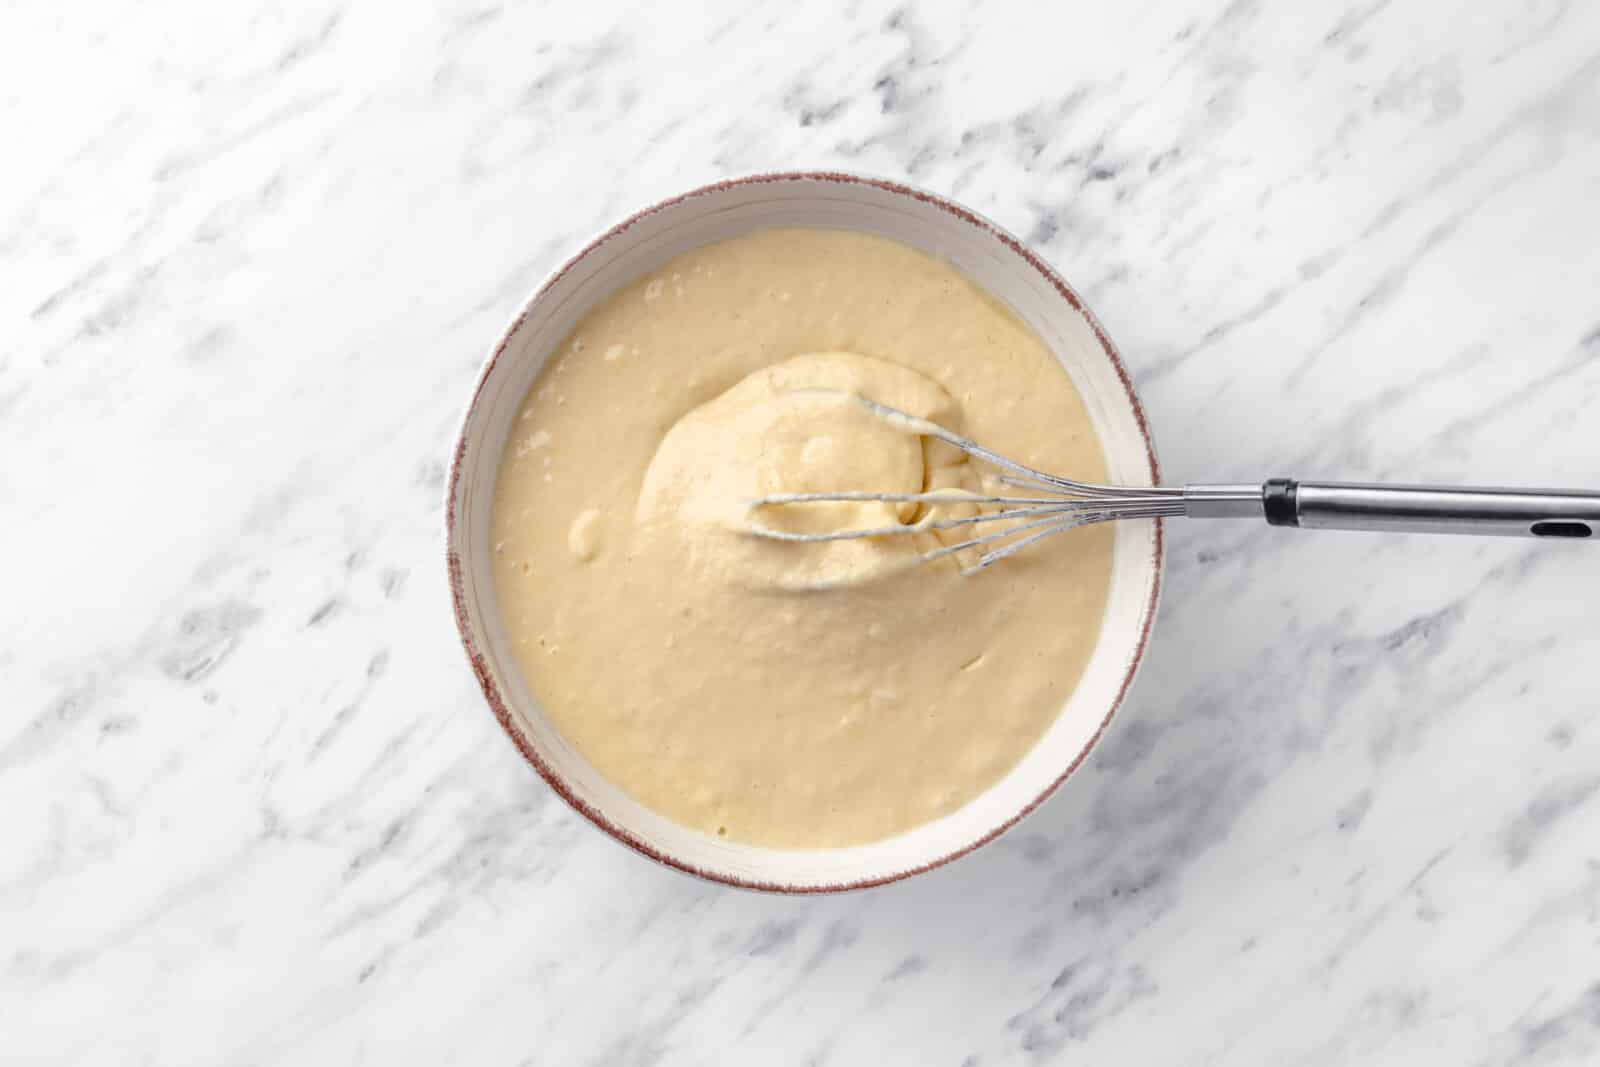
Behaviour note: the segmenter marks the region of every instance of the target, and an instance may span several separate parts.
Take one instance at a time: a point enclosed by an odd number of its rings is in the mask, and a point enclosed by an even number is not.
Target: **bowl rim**
[[[454,618],[466,657],[492,713],[523,757],[559,797],[596,827],[631,850],[670,869],[735,888],[790,895],[830,894],[865,889],[897,882],[950,863],[995,840],[1041,806],[1077,770],[1097,746],[1127,696],[1142,664],[1158,611],[1163,581],[1165,529],[1161,519],[1153,520],[1151,584],[1136,641],[1121,682],[1100,723],[1075,757],[1024,806],[982,835],[941,856],[909,868],[834,884],[785,884],[708,869],[671,854],[616,823],[578,796],[517,727],[515,719],[481,649],[468,611],[463,561],[455,546],[459,517],[457,508],[470,431],[488,381],[532,310],[565,275],[591,254],[647,218],[689,200],[743,186],[802,181],[866,186],[910,198],[945,212],[991,236],[1030,266],[1086,321],[1117,375],[1138,427],[1153,481],[1160,484],[1160,466],[1145,412],[1122,357],[1097,317],[1065,279],[1012,232],[977,212],[943,196],[892,179],[841,170],[760,171],[714,181],[644,206],[591,239],[550,273],[527,298],[499,336],[483,366],[460,419],[445,488],[445,551]]]

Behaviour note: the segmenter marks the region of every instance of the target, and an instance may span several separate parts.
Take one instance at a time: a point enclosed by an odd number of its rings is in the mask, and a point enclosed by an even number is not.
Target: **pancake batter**
[[[1030,465],[1093,481],[1104,480],[1104,460],[1079,396],[1051,353],[1019,320],[947,264],[889,240],[845,231],[772,228],[686,253],[593,308],[553,356],[528,393],[503,455],[493,514],[498,603],[527,683],[564,737],[610,780],[652,809],[713,836],[775,847],[833,847],[881,839],[953,811],[1006,773],[1049,726],[1077,682],[1098,635],[1109,583],[1112,531],[1094,526],[1051,538],[966,579],[954,558],[913,566],[917,552],[972,536],[972,529],[817,544],[778,543],[749,536],[750,522],[803,531],[875,527],[922,518],[918,504],[786,505],[750,513],[749,499],[775,492],[952,489],[937,517],[961,515],[960,491],[985,487],[960,452],[875,418],[849,399],[856,393],[942,424]]]

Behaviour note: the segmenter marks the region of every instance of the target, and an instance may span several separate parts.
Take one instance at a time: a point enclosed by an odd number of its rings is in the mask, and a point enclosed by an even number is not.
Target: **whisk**
[[[998,470],[997,481],[1023,493],[992,495],[944,490],[898,493],[862,491],[777,493],[750,500],[751,513],[777,505],[859,502],[998,505],[997,509],[954,518],[937,518],[931,509],[920,522],[823,532],[790,532],[752,521],[748,533],[773,540],[808,543],[895,536],[1003,522],[1007,527],[922,553],[919,560],[928,562],[970,549],[982,552],[962,573],[973,574],[1044,539],[1071,529],[1112,520],[1174,518],[1264,518],[1269,525],[1300,528],[1471,534],[1572,539],[1594,538],[1600,527],[1600,492],[1579,490],[1439,487],[1270,479],[1260,484],[1193,484],[1181,487],[1125,487],[1086,483],[1040,471],[1000,455],[933,422],[860,396],[852,397],[870,413],[906,431],[938,439]]]

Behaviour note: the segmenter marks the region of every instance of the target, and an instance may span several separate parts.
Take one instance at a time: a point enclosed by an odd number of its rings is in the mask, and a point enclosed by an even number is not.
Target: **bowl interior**
[[[487,365],[461,431],[448,499],[450,573],[464,642],[489,701],[520,749],[562,795],[614,836],[656,858],[703,876],[747,886],[804,891],[848,888],[881,882],[937,865],[998,834],[1042,800],[1086,755],[1122,699],[1140,658],[1155,607],[1160,567],[1160,526],[1146,521],[1117,523],[1111,588],[1102,633],[1080,684],[1039,742],[1007,776],[965,806],[943,818],[885,841],[836,850],[780,850],[727,842],[685,828],[640,805],[598,774],[553,728],[519,673],[500,619],[490,567],[490,515],[498,461],[520,402],[547,357],[584,314],[614,289],[689,249],[758,228],[788,226],[843,227],[889,237],[947,260],[1018,313],[1047,342],[1083,396],[1104,448],[1112,481],[1135,486],[1154,484],[1159,471],[1132,386],[1102,331],[1062,282],[1013,239],[955,204],[889,183],[838,175],[776,175],[720,184],[653,207],[599,239],[552,278],[517,319]]]

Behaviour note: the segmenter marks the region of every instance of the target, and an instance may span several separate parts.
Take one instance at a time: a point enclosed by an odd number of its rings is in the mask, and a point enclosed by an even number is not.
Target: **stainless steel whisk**
[[[1470,534],[1600,540],[1600,492],[1583,490],[1438,487],[1270,479],[1261,484],[1196,484],[1179,487],[1121,487],[1086,483],[1039,471],[1000,455],[937,424],[857,395],[854,399],[870,413],[904,429],[940,440],[999,470],[998,481],[1035,495],[984,495],[944,491],[897,493],[858,491],[769,494],[749,502],[752,511],[776,505],[864,501],[1003,505],[997,510],[955,518],[925,518],[919,522],[817,533],[790,532],[753,522],[748,532],[771,540],[810,543],[912,534],[996,522],[1013,522],[1004,529],[921,553],[923,563],[971,549],[984,549],[977,561],[962,571],[969,575],[1055,534],[1078,527],[1114,520],[1186,516],[1193,518],[1264,518],[1270,525],[1301,528]]]

